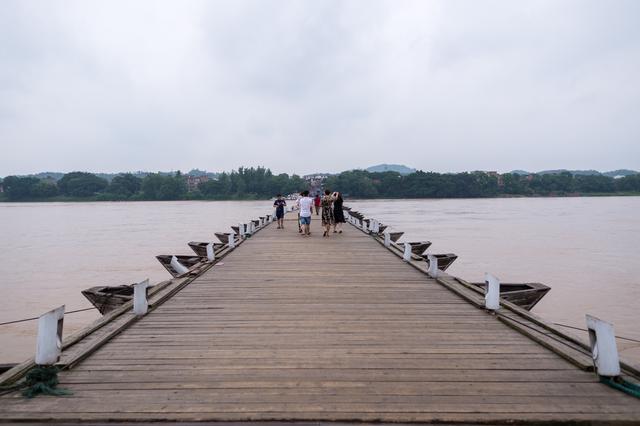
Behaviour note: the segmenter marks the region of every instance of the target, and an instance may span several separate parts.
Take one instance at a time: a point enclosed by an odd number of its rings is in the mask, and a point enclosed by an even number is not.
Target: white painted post
[[[590,345],[596,371],[599,376],[614,377],[620,375],[620,366],[613,325],[590,315],[586,315],[586,321],[589,334]]]
[[[367,223],[363,218],[362,223],[362,229],[363,231],[368,233],[369,231],[368,232],[368,227]]]
[[[485,308],[494,311],[500,309],[499,297],[500,299],[500,283],[499,279],[492,275],[486,272],[485,277],[485,282],[487,286],[485,294]]]
[[[149,278],[144,281],[139,283],[134,284],[133,311],[135,315],[140,316],[144,315],[148,312],[147,289],[149,285]]]
[[[209,261],[214,261],[215,259],[215,254],[214,247],[213,243],[209,243],[208,245],[207,243],[206,249],[207,257]]]
[[[175,255],[171,257],[170,266],[175,270],[178,275],[182,275],[188,272],[188,268],[181,264],[178,260],[176,256]]]
[[[437,278],[439,273],[438,264],[438,259],[435,255],[429,254],[427,258],[429,262],[429,267],[427,272],[429,276],[433,278]]]
[[[228,238],[228,247],[231,248],[235,248],[236,245],[235,240],[235,234],[233,233],[231,233]]]
[[[391,243],[389,232],[384,231],[384,246],[386,247],[390,247],[390,243]]]
[[[380,230],[379,225],[380,225],[377,219],[376,221],[375,219],[374,223],[374,227],[373,231],[375,234],[379,234],[379,228]]]
[[[240,223],[239,222],[238,228],[239,226],[239,236],[240,238],[244,237],[245,233],[245,231],[244,224]]]
[[[403,261],[408,262],[410,261],[412,256],[411,245],[407,242],[405,242],[404,245]]]
[[[38,322],[38,329],[35,362],[39,365],[53,365],[58,361],[61,353],[62,345],[62,335],[65,306],[63,305],[40,316]]]

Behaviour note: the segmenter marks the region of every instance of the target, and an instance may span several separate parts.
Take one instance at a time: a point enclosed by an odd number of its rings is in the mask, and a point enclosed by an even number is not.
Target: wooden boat
[[[207,247],[210,242],[196,242],[192,241],[188,243],[188,244],[191,249],[200,257],[207,257]],[[222,243],[213,243],[213,248],[216,253],[226,246]]]
[[[133,285],[122,285],[118,286],[100,286],[92,287],[81,292],[99,311],[103,315],[113,311],[132,299],[134,291]]]
[[[420,256],[430,247],[432,243],[429,241],[421,241],[419,242],[408,242],[411,246],[411,250],[413,254]]]
[[[438,270],[444,271],[459,257],[453,253],[443,254],[439,254],[427,253],[434,256],[438,259]],[[426,254],[424,254],[424,258],[429,266],[429,261]]]
[[[234,231],[235,235],[239,235],[239,226],[231,226],[231,229]],[[248,233],[247,225],[245,224],[243,224],[243,229],[245,234]]]
[[[525,309],[530,310],[549,292],[551,288],[541,283],[500,283],[500,297]],[[486,291],[486,283],[482,282],[483,283],[470,283],[473,285]]]
[[[397,242],[401,237],[404,233],[405,232],[390,232],[389,234],[391,242]]]
[[[220,233],[216,232],[215,235],[223,244],[228,244],[229,236],[230,235],[232,235],[232,233]],[[236,234],[237,236],[237,233]]]
[[[190,270],[191,270],[201,265],[207,261],[206,257],[183,255],[176,255],[178,262]],[[182,275],[173,269],[170,264],[173,255],[159,255],[155,257],[158,259],[158,260],[173,277],[177,277]]]
[[[0,365],[0,374],[1,374],[13,368],[19,364],[13,363],[3,363],[1,364]]]

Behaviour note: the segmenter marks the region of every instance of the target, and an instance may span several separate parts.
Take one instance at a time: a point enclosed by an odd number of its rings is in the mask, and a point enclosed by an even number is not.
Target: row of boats
[[[534,282],[518,283],[504,283],[500,282],[500,297],[525,309],[530,311],[550,290],[551,288],[541,283]],[[427,257],[427,249],[433,244],[429,241],[405,242],[410,245],[412,253],[416,259],[425,261],[429,268],[429,258]],[[437,259],[437,266],[439,270],[446,271],[459,256],[452,253],[428,253]],[[348,211],[349,215],[360,221],[360,226],[366,225],[367,229],[371,229],[371,219],[366,218],[362,213],[351,209],[350,207],[344,206],[344,210]],[[405,234],[402,232],[387,232],[392,243],[399,249],[397,242]],[[378,223],[376,229],[379,235],[383,236],[388,226],[382,223]],[[486,289],[487,284],[484,282],[471,282],[470,284],[482,289]]]
[[[201,267],[211,262],[210,257],[212,253],[215,258],[229,246],[229,241],[232,235],[235,241],[248,237],[254,230],[266,225],[272,221],[272,214],[261,217],[246,224],[231,227],[233,232],[221,233],[214,233],[219,242],[204,242],[192,241],[188,243],[195,255],[159,255],[155,257],[173,277],[179,277],[199,271]],[[103,315],[119,307],[133,298],[133,285],[120,285],[118,286],[95,286],[81,292]],[[541,283],[501,283],[500,290],[501,297],[528,310],[532,309],[551,288]],[[428,265],[427,251],[432,243],[428,241],[406,242],[410,247],[415,260],[424,260]],[[459,256],[452,253],[428,253],[437,259],[437,266],[439,270],[446,271]],[[361,227],[365,224],[369,230],[371,221],[361,213],[344,205],[344,210],[351,216],[359,221]],[[387,232],[391,241],[396,248],[401,249],[397,243],[404,233],[400,232]],[[389,226],[379,223],[375,230],[382,236]],[[470,283],[479,288],[486,288],[486,283]]]

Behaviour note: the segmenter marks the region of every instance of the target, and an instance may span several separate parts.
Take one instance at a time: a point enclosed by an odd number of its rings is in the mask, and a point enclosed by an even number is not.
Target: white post
[[[62,348],[62,335],[65,306],[63,305],[40,316],[38,322],[38,329],[35,362],[39,365],[54,365],[59,359]]]
[[[586,315],[586,320],[589,336],[592,355],[598,376],[616,377],[620,375],[620,366],[613,325],[590,315]]]
[[[386,247],[390,247],[390,244],[391,242],[389,233],[385,231],[384,234],[384,246]]]
[[[411,245],[407,242],[405,242],[404,245],[403,261],[408,262],[410,261],[412,256]]]
[[[147,292],[147,288],[149,285],[149,278],[144,281],[139,283],[134,284],[133,309],[134,315],[141,316],[146,314],[148,310]]]
[[[500,309],[499,297],[500,299],[500,283],[499,279],[492,275],[486,272],[485,277],[486,288],[485,299],[485,308],[494,311]]]
[[[236,244],[235,243],[235,235],[236,234],[232,233],[228,236],[228,247],[231,248],[235,248]]]
[[[209,261],[214,261],[215,259],[215,254],[214,247],[213,243],[209,243],[208,245],[207,243],[206,249],[207,257]]]
[[[373,230],[375,234],[379,234],[380,226],[378,225],[380,225],[377,219],[376,221],[375,219],[374,224],[374,230]]]
[[[427,272],[429,276],[436,279],[439,273],[438,264],[438,259],[435,255],[429,254],[427,258],[429,262],[429,267]]]
[[[176,256],[175,255],[171,257],[170,266],[175,270],[178,275],[182,275],[188,272],[188,268],[181,264],[178,260]]]
[[[362,223],[362,230],[368,233],[368,227],[367,223],[363,218]]]
[[[238,228],[239,226],[239,236],[240,238],[244,237],[245,233],[245,231],[244,224],[240,223],[239,222]]]

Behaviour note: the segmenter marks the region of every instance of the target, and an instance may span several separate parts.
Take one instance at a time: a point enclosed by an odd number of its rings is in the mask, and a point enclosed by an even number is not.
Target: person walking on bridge
[[[322,224],[325,230],[324,229],[323,237],[329,237],[330,226],[334,223],[334,213],[332,204],[334,200],[329,190],[325,190],[325,194],[321,201],[322,209]]]
[[[344,215],[343,208],[343,200],[342,196],[340,192],[334,192],[333,197],[334,201],[333,202],[334,224],[334,228],[333,232],[342,233],[342,224],[346,222]]]
[[[274,207],[276,207],[276,211],[275,211],[278,227],[277,225],[277,229],[282,229],[284,228],[283,224],[284,220],[284,209],[287,204],[281,194],[278,194],[276,199],[274,203]]]
[[[309,197],[309,191],[305,190],[302,194],[302,198],[299,199],[298,203],[300,218],[300,224],[302,225],[303,235],[307,236],[311,236],[310,230],[310,226],[312,213],[313,203],[313,199]]]
[[[321,200],[320,193],[317,193],[314,199],[314,203],[316,214],[317,215],[319,215],[319,213],[321,205]]]

